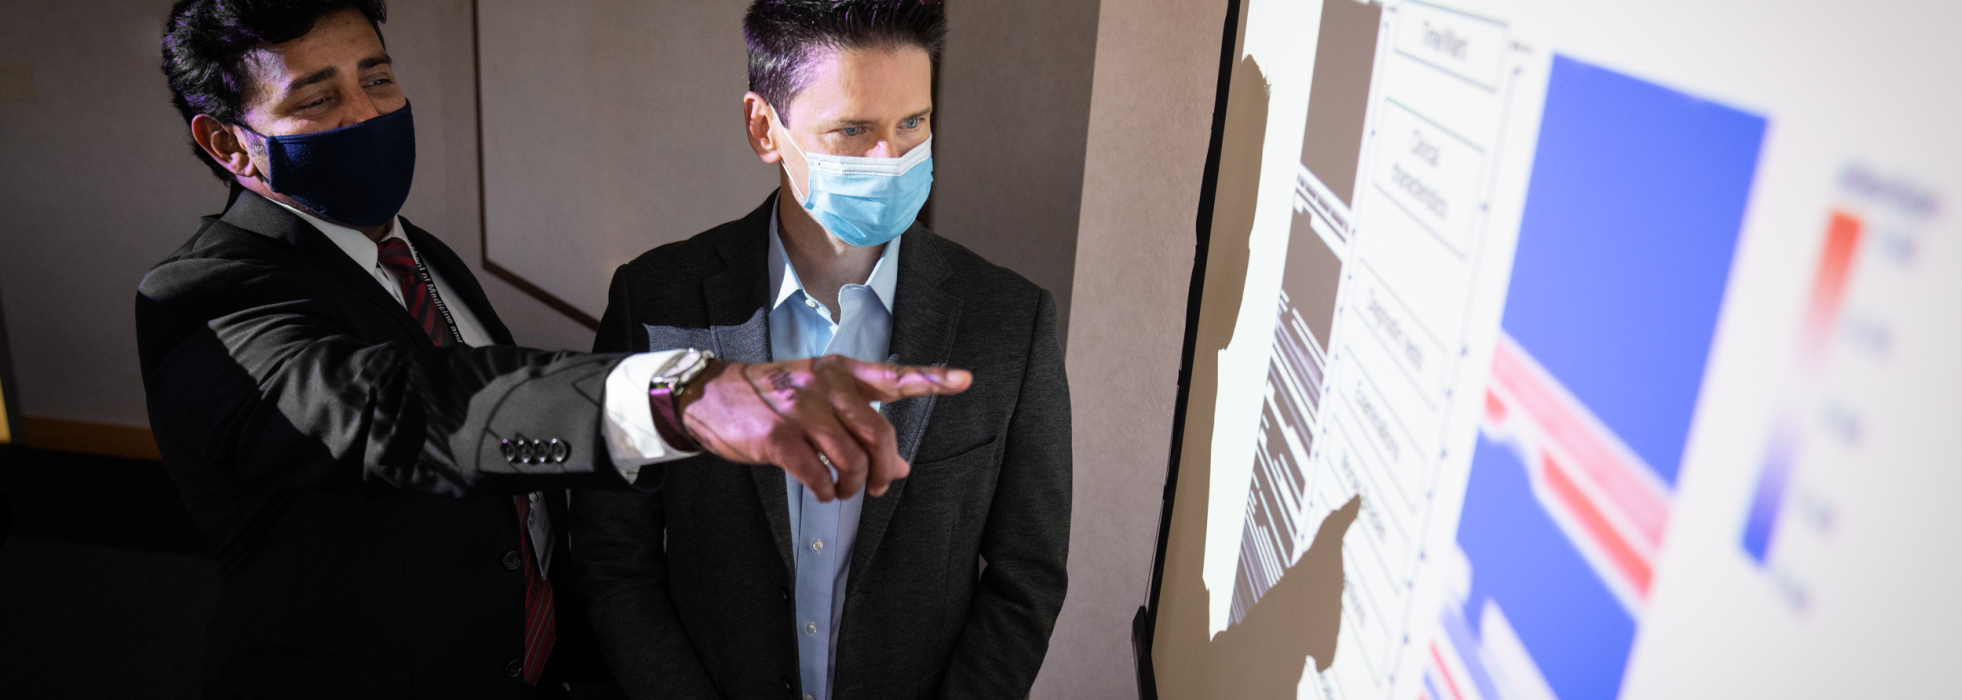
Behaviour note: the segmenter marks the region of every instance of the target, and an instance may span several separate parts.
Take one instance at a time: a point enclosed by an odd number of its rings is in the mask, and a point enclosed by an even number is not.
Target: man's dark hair
[[[748,89],[762,96],[787,120],[790,99],[807,85],[809,62],[821,51],[839,49],[888,48],[914,46],[925,50],[936,64],[939,59],[946,35],[946,22],[942,0],[755,0],[746,14],[743,25],[748,54]]]
[[[324,16],[349,7],[362,12],[380,37],[380,24],[386,20],[386,0],[179,0],[174,4],[162,42],[162,67],[173,94],[173,102],[187,124],[200,113],[227,124],[241,124],[251,79],[243,62],[245,54],[258,45],[282,43],[303,37]],[[222,181],[231,182],[235,177],[193,142],[192,150]]]

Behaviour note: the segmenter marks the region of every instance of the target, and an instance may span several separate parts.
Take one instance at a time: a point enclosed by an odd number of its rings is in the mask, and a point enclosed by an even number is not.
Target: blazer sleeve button
[[[556,463],[563,463],[569,458],[571,448],[569,443],[556,439],[551,439],[548,444],[548,457],[551,462]]]
[[[517,450],[510,439],[504,439],[500,441],[500,450],[504,459],[508,462],[512,462],[516,460],[517,456]]]
[[[506,662],[503,666],[503,671],[507,677],[516,678],[522,674],[523,667],[521,661],[513,659]]]
[[[519,568],[522,563],[522,558],[519,552],[515,551],[507,551],[502,558],[502,562],[507,570],[515,570]]]

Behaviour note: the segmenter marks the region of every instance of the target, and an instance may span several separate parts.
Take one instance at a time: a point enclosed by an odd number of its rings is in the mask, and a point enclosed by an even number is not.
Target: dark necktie
[[[524,657],[522,663],[522,677],[527,684],[537,685],[555,641],[555,614],[551,584],[540,569],[530,533],[530,520],[533,515],[530,500],[526,495],[514,496],[520,532],[520,552],[526,581]],[[390,238],[379,244],[378,263],[395,277],[400,285],[404,303],[411,316],[420,324],[427,337],[437,346],[455,345],[457,336],[448,319],[437,305],[436,292],[423,274],[406,242],[398,238]]]
[[[454,337],[449,323],[435,302],[434,291],[423,275],[407,243],[399,238],[391,238],[380,242],[377,262],[395,277],[400,286],[404,305],[424,331],[426,336],[437,346],[454,345]]]

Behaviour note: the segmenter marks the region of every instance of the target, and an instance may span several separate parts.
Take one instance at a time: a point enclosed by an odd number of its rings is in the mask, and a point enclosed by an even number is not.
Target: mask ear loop
[[[808,156],[794,140],[774,106],[770,105],[773,128],[780,127],[784,138],[806,163],[808,179],[810,168],[810,160]],[[784,171],[800,206],[806,205],[807,197],[797,185],[794,174],[788,171],[787,159],[784,164]]]

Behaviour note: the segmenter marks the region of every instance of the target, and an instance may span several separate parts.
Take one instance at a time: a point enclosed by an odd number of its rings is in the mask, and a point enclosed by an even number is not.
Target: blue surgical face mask
[[[790,180],[798,201],[828,233],[849,244],[862,247],[882,245],[900,236],[914,223],[929,194],[932,180],[931,137],[899,158],[869,158],[806,153],[789,134],[786,126],[783,136],[808,164],[809,178],[808,193],[798,191],[794,176]]]
[[[357,227],[379,226],[388,223],[401,209],[410,191],[416,156],[414,129],[410,106],[406,104],[400,109],[354,125],[313,133],[264,137],[268,162],[266,181],[270,190],[289,197],[322,217]]]

